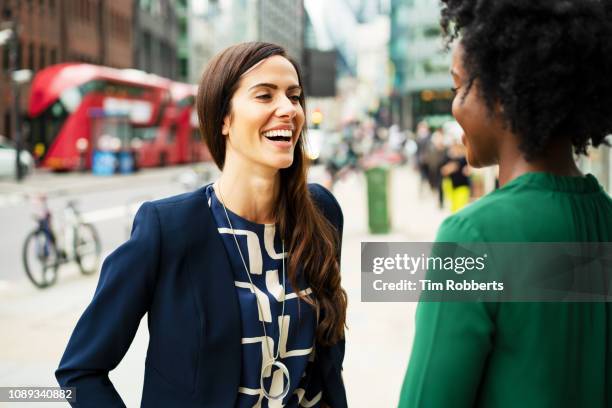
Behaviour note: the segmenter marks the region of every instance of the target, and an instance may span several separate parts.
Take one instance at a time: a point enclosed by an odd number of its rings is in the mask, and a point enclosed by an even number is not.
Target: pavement
[[[433,240],[438,226],[448,214],[438,209],[436,197],[428,191],[420,195],[418,176],[411,168],[393,168],[391,175],[390,201],[392,224],[391,234],[377,235],[369,234],[367,226],[367,208],[365,180],[362,176],[350,178],[338,184],[333,191],[343,209],[345,221],[341,270],[343,278],[343,286],[347,292],[349,301],[347,320],[348,325],[344,375],[350,407],[367,408],[387,408],[396,407],[414,336],[414,316],[417,303],[381,303],[361,302],[360,257],[361,242],[376,241],[421,242]]]
[[[387,235],[370,235],[367,226],[367,208],[365,178],[360,174],[350,174],[335,185],[333,192],[343,209],[345,222],[341,268],[343,283],[349,298],[347,341],[344,375],[350,407],[365,408],[383,408],[396,406],[411,347],[414,330],[415,303],[361,303],[360,260],[361,241],[432,241],[438,226],[447,214],[437,209],[435,196],[428,192],[420,195],[418,177],[411,168],[393,168],[391,175],[390,202],[393,230]],[[0,322],[4,332],[0,339],[0,386],[55,386],[53,374],[76,321],[90,300],[97,282],[97,277],[82,277],[74,268],[66,267],[57,285],[44,291],[37,290],[26,283],[11,286],[9,291],[0,287]],[[118,182],[128,188],[136,184],[154,183],[161,178],[178,179],[186,168],[169,168],[144,171],[137,175],[106,179],[88,175],[69,174],[61,175],[47,174],[40,178],[34,177],[19,185],[9,182],[0,182],[0,216],[3,212],[2,205],[14,205],[12,200],[25,200],[28,194],[42,190],[51,195],[57,195],[100,190],[106,188],[116,188]],[[144,361],[148,338],[147,325],[142,323],[130,349],[119,366],[110,373],[110,377],[128,407],[139,406],[144,370]],[[312,181],[320,181],[323,177],[322,168],[313,168],[311,175]],[[39,407],[40,403],[18,403],[18,407]],[[67,406],[67,403],[47,403],[46,405]],[[0,407],[9,406],[0,402]]]

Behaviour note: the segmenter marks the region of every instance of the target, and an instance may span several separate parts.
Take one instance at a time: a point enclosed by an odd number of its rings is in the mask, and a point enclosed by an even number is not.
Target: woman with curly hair
[[[498,164],[500,188],[445,220],[437,235],[437,242],[612,242],[612,201],[592,175],[583,175],[575,164],[574,154],[586,154],[589,146],[598,147],[612,131],[612,9],[608,0],[442,0],[442,24],[448,43],[459,38],[454,48],[451,72],[456,93],[452,108],[454,116],[463,128],[468,161],[474,168]],[[421,302],[417,308],[415,340],[400,399],[400,407],[513,407],[612,407],[612,303],[466,303]]]

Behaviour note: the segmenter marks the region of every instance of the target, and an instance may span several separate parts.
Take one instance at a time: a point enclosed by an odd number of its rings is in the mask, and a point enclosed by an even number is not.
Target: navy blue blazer
[[[116,407],[125,406],[107,374],[117,366],[127,351],[144,314],[148,314],[149,343],[146,358],[142,407],[196,407],[233,408],[238,392],[241,369],[241,330],[239,305],[230,264],[211,212],[207,204],[204,187],[193,192],[143,204],[136,215],[130,239],[104,260],[98,285],[91,303],[78,321],[56,373],[59,384],[65,387],[76,387],[76,407]],[[332,408],[347,407],[346,396],[341,374],[344,351],[344,340],[332,347],[317,346],[317,367],[323,380],[323,398]],[[343,216],[339,205],[329,191],[316,184],[310,184],[309,188],[311,196],[327,218],[342,234]]]

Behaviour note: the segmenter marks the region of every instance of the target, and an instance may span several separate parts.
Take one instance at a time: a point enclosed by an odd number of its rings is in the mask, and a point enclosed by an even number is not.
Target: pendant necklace
[[[279,359],[281,337],[283,332],[284,325],[285,297],[285,259],[284,240],[281,240],[282,244],[282,294],[283,298],[282,305],[281,320],[276,355],[273,355],[269,347],[267,332],[265,327],[265,323],[262,319],[262,326],[264,334],[264,341],[269,360],[262,365],[260,376],[260,386],[265,397],[271,400],[282,400],[288,394],[290,387],[290,378],[288,368]],[[266,368],[276,367],[280,369],[286,379],[286,383],[281,393],[274,395],[265,390],[264,383],[264,376]],[[219,188],[219,197],[222,205],[236,245],[242,261],[245,271],[250,283],[252,291],[255,297],[259,313],[263,320],[263,310],[256,292],[256,288],[251,278],[250,273],[239,245],[230,219]]]

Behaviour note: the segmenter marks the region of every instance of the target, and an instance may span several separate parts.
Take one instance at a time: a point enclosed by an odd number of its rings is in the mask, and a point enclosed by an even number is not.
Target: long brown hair
[[[308,161],[304,147],[305,125],[297,141],[292,166],[280,170],[280,190],[274,213],[281,236],[288,238],[289,246],[288,278],[299,297],[310,304],[316,305],[320,318],[316,333],[317,342],[324,345],[334,344],[344,337],[347,302],[346,292],[342,289],[339,266],[340,237],[337,231],[313,202],[307,186]],[[276,55],[284,57],[291,62],[297,73],[299,84],[303,87],[302,78],[299,67],[287,54],[283,48],[275,44],[260,42],[248,42],[229,47],[213,58],[202,75],[197,96],[197,108],[200,130],[218,167],[222,170],[225,163],[226,138],[221,132],[224,117],[231,111],[231,99],[239,84],[240,77],[254,65],[265,59]],[[313,291],[316,301],[299,294],[297,280],[299,267],[303,269],[304,276]],[[299,101],[305,113],[305,99],[303,91]]]

